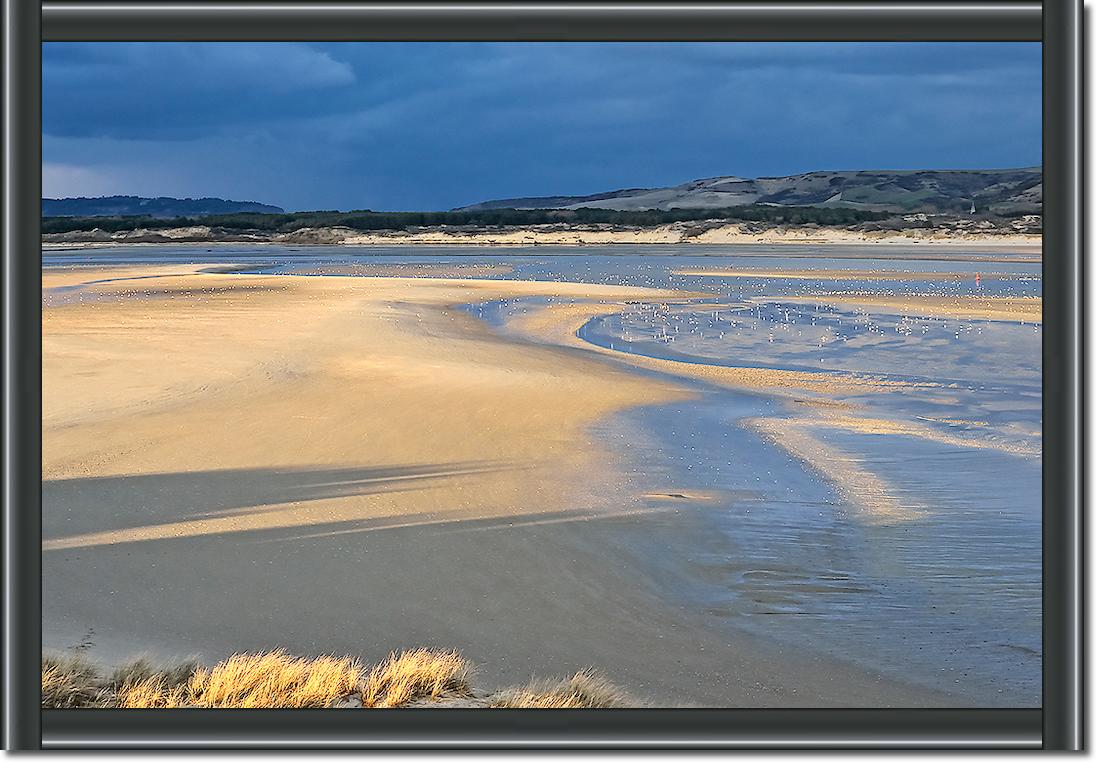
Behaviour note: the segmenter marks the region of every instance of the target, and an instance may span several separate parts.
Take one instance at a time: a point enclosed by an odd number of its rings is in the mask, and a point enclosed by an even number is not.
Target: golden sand
[[[781,302],[816,303],[842,307],[862,308],[874,312],[947,318],[963,320],[991,320],[1011,322],[1042,323],[1042,299],[1037,297],[930,296],[926,295],[850,295],[834,294],[811,297],[780,297]]]
[[[370,264],[324,265],[313,267],[303,266],[293,270],[293,274],[338,275],[384,277],[423,277],[446,278],[480,278],[510,274],[514,266],[506,264],[427,264]]]
[[[664,298],[673,294],[643,289],[553,283],[200,274],[176,267],[136,280],[118,280],[87,287],[97,300],[44,311],[44,480],[239,471],[239,489],[270,471],[347,471],[340,483],[318,485],[312,500],[291,489],[260,506],[187,517],[162,515],[155,504],[126,506],[122,495],[110,528],[46,533],[45,550],[285,527],[319,528],[361,521],[362,528],[488,516],[548,512],[572,507],[573,486],[586,470],[613,467],[584,432],[593,421],[624,407],[685,396],[668,383],[642,379],[566,350],[497,339],[481,322],[449,305],[504,297],[542,295],[593,298]],[[44,287],[73,281],[71,273],[46,273]],[[58,518],[46,527],[83,525]],[[108,274],[83,272],[86,281]]]

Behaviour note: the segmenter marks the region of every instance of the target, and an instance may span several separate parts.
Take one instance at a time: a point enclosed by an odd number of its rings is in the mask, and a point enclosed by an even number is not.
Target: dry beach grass
[[[390,655],[385,661],[369,669],[355,658],[327,656],[311,658],[295,657],[281,651],[236,654],[208,669],[192,662],[166,668],[157,668],[142,660],[124,665],[109,675],[89,661],[73,657],[44,657],[42,661],[42,709],[116,708],[125,709],[198,708],[394,708],[443,704],[457,700],[464,706],[499,708],[610,708],[637,704],[602,676],[586,670],[563,680],[536,680],[526,686],[489,693],[477,691],[471,682],[474,666],[454,650],[416,649]]]
[[[491,698],[489,705],[494,708],[548,709],[598,708],[616,708],[639,706],[638,702],[628,696],[603,676],[593,671],[581,671],[567,679],[555,680],[541,679],[530,682],[527,686],[503,690]]]
[[[389,656],[387,660],[370,671],[361,688],[361,698],[364,707],[394,707],[403,706],[419,698],[439,699],[448,695],[454,695],[467,697],[472,695],[470,680],[473,667],[456,651],[433,651],[425,649],[417,649]]]

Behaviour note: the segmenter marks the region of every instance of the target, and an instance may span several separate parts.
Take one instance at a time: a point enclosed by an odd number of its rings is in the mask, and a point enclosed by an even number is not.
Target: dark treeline
[[[587,208],[572,210],[542,209],[505,209],[473,211],[415,212],[377,212],[366,210],[348,212],[320,211],[279,214],[241,213],[190,218],[155,219],[150,217],[45,217],[42,221],[42,233],[59,233],[100,229],[111,232],[139,229],[160,229],[201,225],[233,231],[291,232],[303,228],[340,226],[362,231],[403,230],[444,225],[482,227],[526,226],[559,223],[582,224],[605,224],[636,227],[652,227],[675,222],[713,220],[791,224],[846,225],[885,219],[891,214],[857,209],[748,205],[716,209],[684,209],[627,211]]]

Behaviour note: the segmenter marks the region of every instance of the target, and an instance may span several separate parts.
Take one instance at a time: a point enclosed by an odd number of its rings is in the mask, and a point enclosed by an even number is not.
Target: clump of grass
[[[577,708],[619,708],[638,704],[597,672],[581,671],[568,679],[558,680],[534,680],[524,687],[504,690],[490,697],[488,705],[492,708],[568,709]]]
[[[237,654],[217,664],[210,670],[199,669],[192,674],[186,687],[188,705],[199,707],[234,708],[324,708],[356,692],[362,677],[362,666],[358,660],[347,657],[322,656],[317,658],[294,658],[282,650],[250,654]]]
[[[119,668],[108,678],[86,661],[44,657],[42,675],[42,708],[110,707],[140,709],[193,707],[220,708],[323,708],[358,692],[364,671],[357,660],[345,657],[294,658],[280,651],[235,655],[206,670],[192,661],[167,669],[157,668],[142,659]]]
[[[112,706],[125,709],[141,709],[180,708],[190,706],[188,690],[186,685],[170,685],[161,674],[148,678],[135,682],[128,682],[120,686],[114,694]]]
[[[438,699],[445,696],[472,696],[469,682],[473,669],[472,665],[456,651],[444,650],[415,649],[398,654],[392,653],[386,661],[371,670],[362,687],[361,694],[363,707],[398,707],[423,698]]]
[[[120,708],[177,708],[189,705],[189,684],[192,678],[200,669],[200,665],[193,661],[185,662],[168,669],[158,669],[142,659],[115,669],[107,689],[114,696],[114,705]]]
[[[41,662],[41,708],[46,709],[91,708],[103,705],[106,700],[102,683],[102,675],[94,665],[78,657],[65,657],[43,656]]]

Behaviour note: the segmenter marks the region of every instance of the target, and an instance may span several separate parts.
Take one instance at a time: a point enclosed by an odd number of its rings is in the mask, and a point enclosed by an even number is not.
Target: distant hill
[[[509,208],[526,209],[563,209],[594,208],[626,210],[719,208],[750,204],[789,206],[841,207],[899,213],[966,213],[973,202],[978,211],[1005,215],[1042,214],[1042,184],[1041,167],[1014,169],[972,170],[937,170],[821,171],[784,177],[745,178],[730,176],[702,179],[666,188],[632,188],[584,196],[528,197],[492,200],[458,208],[459,212]]]
[[[255,202],[226,200],[218,198],[182,199],[168,197],[148,198],[133,196],[107,196],[109,197],[84,198],[42,199],[42,217],[98,217],[145,216],[157,218],[195,217],[246,212],[278,214],[284,213],[283,208]]]

